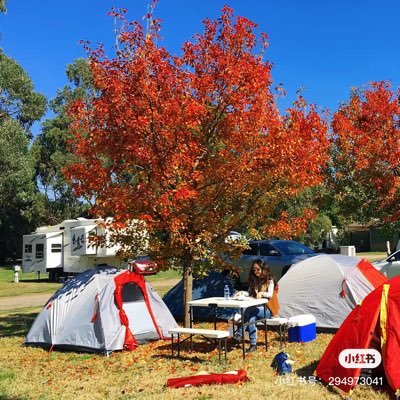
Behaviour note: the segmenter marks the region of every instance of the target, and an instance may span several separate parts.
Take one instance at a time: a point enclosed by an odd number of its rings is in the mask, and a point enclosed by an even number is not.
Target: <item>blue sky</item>
[[[334,111],[341,101],[347,100],[351,86],[360,86],[374,80],[391,80],[396,87],[399,83],[400,60],[398,22],[400,11],[400,2],[393,0],[224,0],[160,0],[154,14],[162,19],[162,45],[175,54],[179,53],[181,44],[202,30],[202,20],[207,17],[217,18],[224,4],[231,5],[236,14],[249,18],[259,25],[259,30],[268,33],[270,45],[264,57],[274,65],[272,73],[275,83],[283,83],[288,96],[279,102],[282,109],[295,99],[297,89],[301,89],[307,100]],[[66,84],[65,67],[76,58],[85,56],[79,41],[88,40],[93,43],[102,42],[110,49],[114,42],[113,21],[107,14],[111,6],[128,8],[128,19],[141,19],[146,12],[148,0],[89,0],[49,1],[7,0],[8,14],[0,16],[0,47],[26,70],[33,80],[36,89],[50,99]]]

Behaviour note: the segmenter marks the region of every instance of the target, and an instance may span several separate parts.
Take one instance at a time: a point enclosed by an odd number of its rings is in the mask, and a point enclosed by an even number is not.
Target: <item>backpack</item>
[[[282,375],[287,374],[292,372],[292,366],[293,362],[290,358],[288,354],[284,352],[280,352],[275,356],[271,365],[271,367],[275,369],[279,375]]]

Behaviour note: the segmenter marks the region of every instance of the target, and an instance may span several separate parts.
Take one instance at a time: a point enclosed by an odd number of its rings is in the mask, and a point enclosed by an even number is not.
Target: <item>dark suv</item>
[[[313,251],[304,245],[298,242],[290,240],[260,240],[258,241],[249,241],[249,249],[244,250],[239,260],[233,262],[238,269],[237,284],[247,284],[248,277],[252,264],[255,259],[260,258],[266,261],[276,279],[279,280],[293,264],[305,259],[316,255]]]

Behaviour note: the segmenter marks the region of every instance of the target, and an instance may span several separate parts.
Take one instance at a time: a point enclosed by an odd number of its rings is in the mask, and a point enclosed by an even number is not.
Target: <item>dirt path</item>
[[[0,298],[0,311],[14,309],[30,307],[39,307],[44,305],[50,297],[52,293],[42,293],[40,294],[34,294],[19,296],[8,297],[4,297]]]
[[[151,282],[149,282],[153,288],[157,289],[157,288],[161,287],[165,287],[169,286],[172,287],[176,285],[181,279],[179,278],[176,278],[172,279],[168,279]]]
[[[31,307],[39,307],[44,306],[48,299],[51,297],[52,293],[42,293],[40,294],[34,294],[18,296],[6,297],[0,297],[0,311],[15,309]],[[156,289],[160,287],[164,287],[168,286],[173,287],[181,279],[165,279],[167,280],[157,281],[150,284]]]

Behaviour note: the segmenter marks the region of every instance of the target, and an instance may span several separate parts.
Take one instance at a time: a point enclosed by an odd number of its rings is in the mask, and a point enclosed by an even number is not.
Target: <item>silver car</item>
[[[234,275],[235,285],[236,286],[247,284],[249,274],[253,261],[257,259],[262,259],[266,261],[277,281],[285,274],[292,265],[307,258],[317,256],[311,249],[298,242],[290,240],[261,240],[257,241],[249,241],[249,249],[245,250],[239,260],[232,262],[237,268],[238,273]]]
[[[386,259],[378,261],[372,263],[374,267],[380,271],[382,273],[389,278],[391,278],[400,275],[400,250],[398,250],[393,253],[389,255]]]

